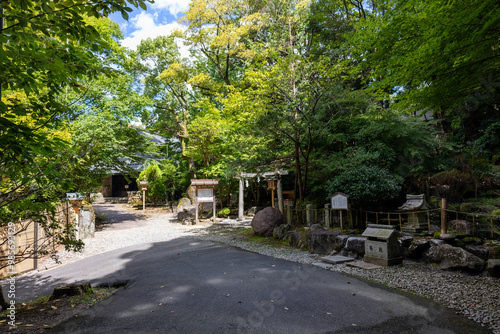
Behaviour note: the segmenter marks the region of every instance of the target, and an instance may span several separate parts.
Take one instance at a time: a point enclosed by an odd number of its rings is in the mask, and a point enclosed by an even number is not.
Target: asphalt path
[[[94,256],[40,273],[19,278],[17,282],[17,301],[50,294],[56,285],[82,281],[101,282],[129,281],[128,285],[103,302],[96,304],[80,315],[50,330],[51,333],[285,333],[418,333],[432,334],[465,333],[491,333],[490,331],[444,307],[425,299],[396,291],[346,275],[310,266],[268,257],[221,244],[185,237],[166,242],[137,245]]]

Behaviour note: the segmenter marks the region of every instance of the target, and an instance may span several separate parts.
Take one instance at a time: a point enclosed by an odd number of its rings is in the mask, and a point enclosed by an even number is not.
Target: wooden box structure
[[[215,186],[218,185],[218,179],[191,179],[191,185],[195,188],[196,200],[195,206],[196,208],[196,223],[200,222],[199,221],[199,203],[213,203],[213,220],[215,223],[216,215],[216,205]]]
[[[367,228],[363,233],[362,236],[367,237],[365,244],[365,250],[364,261],[370,263],[386,266],[402,264],[401,249],[398,239],[398,231],[396,230],[394,225],[385,225],[369,224]]]

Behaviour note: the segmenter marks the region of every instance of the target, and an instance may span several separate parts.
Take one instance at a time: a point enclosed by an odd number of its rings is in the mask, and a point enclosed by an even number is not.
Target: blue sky
[[[130,13],[130,17],[128,21],[124,20],[120,13],[115,13],[109,17],[119,24],[124,36],[122,41],[122,45],[135,50],[140,41],[147,38],[154,38],[158,36],[167,35],[172,31],[176,29],[180,29],[183,27],[177,21],[189,7],[189,0],[155,0],[155,4],[148,4],[148,9],[145,11],[139,8]],[[187,53],[187,49],[181,47],[181,53]]]

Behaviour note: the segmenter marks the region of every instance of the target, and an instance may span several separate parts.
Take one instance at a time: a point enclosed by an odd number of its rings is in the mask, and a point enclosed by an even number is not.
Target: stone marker
[[[428,229],[428,224],[426,216],[424,211],[430,209],[430,206],[426,203],[424,198],[424,194],[419,195],[406,195],[407,202],[397,209],[408,214],[408,223],[402,227],[402,230],[408,232],[420,232]]]
[[[381,225],[369,224],[367,228],[363,233],[362,236],[367,237],[365,244],[365,250],[364,261],[370,263],[386,266],[393,265],[402,264],[401,246],[397,238],[399,234],[393,225]]]

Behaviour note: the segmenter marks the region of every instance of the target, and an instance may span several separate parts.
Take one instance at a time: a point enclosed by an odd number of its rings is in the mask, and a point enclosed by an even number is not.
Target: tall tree
[[[120,11],[125,19],[132,10],[128,5],[145,8],[146,1],[140,0],[89,1],[73,0],[55,2],[39,1],[11,1],[1,0],[0,55],[0,171],[0,226],[20,220],[32,220],[40,222],[43,227],[50,228],[50,217],[54,215],[55,205],[61,194],[71,188],[71,181],[61,172],[72,160],[66,149],[68,144],[67,137],[55,134],[51,129],[61,120],[68,118],[68,106],[62,102],[60,95],[67,87],[77,92],[82,90],[81,80],[95,77],[101,73],[110,73],[114,70],[101,62],[102,57],[112,52],[112,47],[95,26],[88,22],[88,17],[104,17],[113,12]],[[79,245],[70,236],[61,238],[70,247]]]

